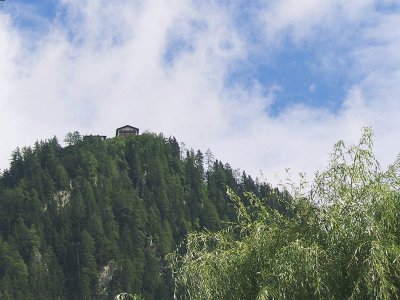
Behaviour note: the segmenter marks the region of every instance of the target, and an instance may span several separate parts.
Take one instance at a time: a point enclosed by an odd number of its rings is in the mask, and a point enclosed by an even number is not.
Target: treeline
[[[236,211],[226,192],[228,186],[240,196],[246,204],[245,191],[249,191],[265,201],[267,205],[285,213],[285,200],[288,196],[280,193],[266,184],[259,183],[244,173],[238,174],[228,165],[214,159],[209,151],[204,155],[199,151],[181,149],[175,138],[166,138],[161,135],[149,134],[127,138],[116,138],[104,140],[94,137],[83,138],[76,132],[68,136],[69,146],[61,147],[56,138],[42,142],[37,142],[34,146],[15,150],[12,154],[10,168],[2,173],[0,180],[0,299],[113,299],[115,295],[124,292],[142,295],[144,299],[169,299],[173,297],[174,283],[165,258],[166,254],[174,251],[188,233],[201,230],[219,231],[229,222],[237,220]]]

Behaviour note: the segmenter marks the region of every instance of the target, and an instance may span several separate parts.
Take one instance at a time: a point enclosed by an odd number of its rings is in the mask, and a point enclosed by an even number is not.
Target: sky
[[[50,0],[46,1],[0,0],[0,170],[8,168],[12,151],[56,135],[61,143],[68,132],[114,136],[116,128],[128,124],[150,132],[163,133],[165,137],[174,136],[189,148],[212,151],[215,157],[262,180],[275,184],[285,177],[284,170],[289,167],[292,173],[305,172],[309,177],[326,167],[334,144],[339,138],[351,144],[359,139],[364,126],[374,129],[376,156],[383,166],[395,161],[400,149],[400,2],[396,0],[255,0],[251,1],[239,0],[151,0]]]

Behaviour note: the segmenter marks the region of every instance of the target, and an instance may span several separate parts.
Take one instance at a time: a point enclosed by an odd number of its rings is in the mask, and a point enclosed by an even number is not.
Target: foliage
[[[216,160],[208,161],[208,170],[204,170],[202,153],[186,149],[184,156],[175,138],[166,138],[161,135],[148,134],[127,138],[115,138],[103,140],[95,136],[83,138],[76,132],[67,135],[66,141],[69,145],[63,148],[55,138],[13,152],[10,169],[4,171],[0,178],[0,299],[112,299],[119,294],[142,295],[143,299],[171,299],[173,295],[173,281],[165,259],[166,254],[176,248],[188,232],[205,229],[214,230],[222,229],[224,222],[235,220],[236,215],[225,192],[227,184],[239,194],[250,186],[253,193],[266,196],[273,192],[267,184],[254,184],[251,178],[246,176],[246,181],[237,180],[231,167]]]
[[[67,145],[74,145],[82,141],[82,137],[78,131],[74,131],[76,132],[69,132],[66,136],[64,140],[65,143],[67,143]]]
[[[314,182],[308,191],[296,189],[291,198],[279,198],[287,203],[287,211],[279,211],[268,205],[267,199],[261,199],[252,193],[245,193],[251,205],[245,205],[244,199],[228,189],[238,213],[238,221],[219,232],[198,232],[189,234],[181,251],[168,256],[175,281],[175,296],[184,299],[397,299],[400,292],[400,222],[398,218],[400,210],[400,158],[386,171],[382,171],[372,152],[372,131],[366,128],[358,144],[348,147],[341,141],[336,144],[327,170],[316,174]]]

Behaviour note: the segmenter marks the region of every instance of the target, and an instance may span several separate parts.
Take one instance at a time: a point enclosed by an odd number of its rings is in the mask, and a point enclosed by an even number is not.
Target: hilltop
[[[214,159],[210,151],[205,157],[200,151],[181,149],[177,140],[172,137],[167,138],[160,134],[145,133],[141,135],[103,139],[94,137],[82,139],[78,134],[63,148],[55,138],[37,143],[33,146],[15,150],[12,154],[10,169],[4,171],[0,178],[0,299],[110,299],[122,292],[142,294],[145,299],[172,299],[173,284],[170,272],[166,265],[165,254],[175,250],[189,232],[204,230],[216,231],[222,228],[229,222],[237,219],[236,212],[226,192],[227,186],[244,198],[244,191],[251,191],[258,197],[266,199],[268,205],[284,211],[284,204],[278,199],[284,196],[266,184],[255,181],[245,173],[237,173],[230,165]]]

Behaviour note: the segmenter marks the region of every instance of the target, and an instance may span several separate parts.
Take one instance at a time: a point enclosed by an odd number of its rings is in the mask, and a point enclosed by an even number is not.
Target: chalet
[[[128,125],[126,125],[122,127],[116,129],[116,137],[123,136],[121,137],[125,137],[139,135],[139,129],[135,127]]]

